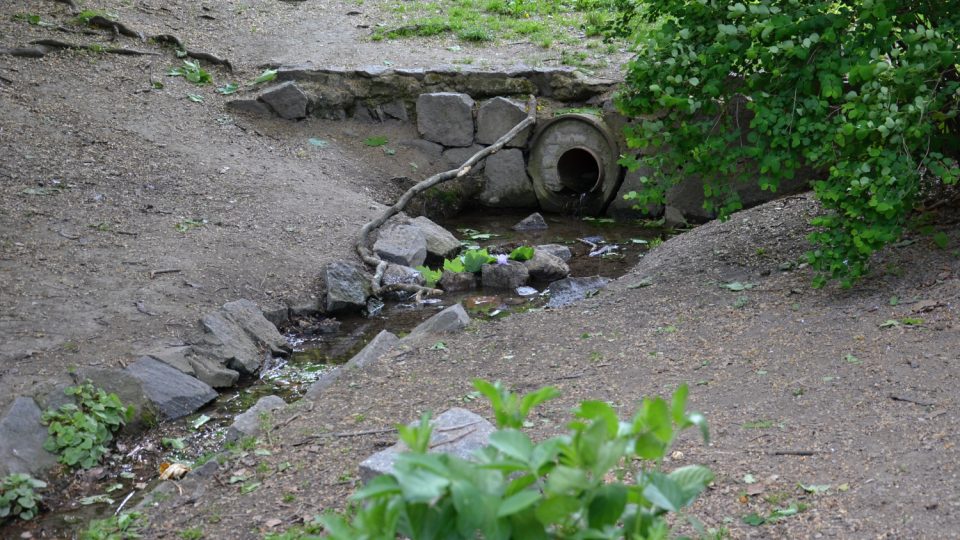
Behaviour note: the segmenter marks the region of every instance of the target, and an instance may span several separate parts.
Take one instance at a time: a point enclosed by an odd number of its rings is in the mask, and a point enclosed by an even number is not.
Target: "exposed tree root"
[[[226,59],[221,58],[209,53],[187,49],[179,38],[173,35],[167,34],[161,34],[150,37],[157,43],[169,45],[180,51],[184,51],[188,57],[200,60],[204,60],[214,64],[224,66],[228,71],[233,72],[232,64]]]
[[[148,51],[111,47],[105,47],[95,44],[76,44],[57,40],[47,39],[44,39],[31,42],[32,47],[28,47],[7,49],[0,49],[0,54],[5,54],[22,57],[40,58],[52,51],[61,49],[78,50],[88,50],[88,51],[131,56],[142,56],[146,55],[159,56],[159,53]]]
[[[462,177],[469,173],[475,165],[490,155],[500,150],[521,131],[534,124],[536,120],[536,102],[532,95],[527,102],[527,117],[516,125],[494,143],[477,152],[457,168],[436,174],[418,183],[406,191],[394,205],[386,209],[380,216],[364,225],[358,234],[356,249],[363,262],[376,269],[371,285],[375,295],[398,290],[420,294],[435,295],[443,294],[440,290],[413,284],[397,284],[380,287],[381,280],[388,263],[376,255],[369,246],[369,236],[385,223],[388,219],[402,211],[413,198],[424,191],[449,180]]]
[[[89,25],[110,30],[116,35],[122,35],[139,39],[141,41],[145,41],[145,37],[141,32],[133,30],[121,22],[115,21],[99,15],[91,18],[87,21]]]

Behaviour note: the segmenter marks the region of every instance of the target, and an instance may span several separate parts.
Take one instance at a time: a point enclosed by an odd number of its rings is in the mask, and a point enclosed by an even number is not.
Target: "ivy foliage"
[[[686,410],[687,386],[680,387],[669,402],[660,398],[644,399],[633,417],[622,421],[613,407],[602,401],[582,401],[566,434],[537,443],[521,430],[534,406],[559,394],[551,386],[520,397],[499,384],[478,380],[474,386],[492,402],[498,430],[490,436],[490,443],[469,461],[449,454],[429,453],[432,429],[426,414],[417,426],[399,426],[399,436],[411,451],[398,456],[393,472],[373,479],[352,498],[359,504],[346,516],[327,514],[319,519],[329,538],[347,540],[367,538],[471,539],[664,539],[670,537],[671,513],[677,513],[690,506],[713,479],[711,470],[691,464],[666,472],[660,467],[674,440],[684,428],[698,427],[706,441],[707,431],[704,416]],[[319,536],[286,534],[267,538],[319,538]]]
[[[776,191],[783,180],[814,170],[813,189],[827,213],[813,220],[816,230],[810,238],[815,244],[807,258],[817,273],[815,286],[837,278],[846,287],[866,273],[871,254],[902,236],[924,186],[958,182],[960,82],[957,30],[960,26],[960,3],[892,0],[653,0],[641,6],[629,2],[621,19],[651,26],[639,41],[618,103],[623,112],[640,120],[626,133],[630,147],[648,150],[622,160],[628,166],[646,165],[654,171],[631,197],[641,206],[663,202],[666,189],[685,177],[696,176],[704,181],[705,208],[723,218],[742,207],[735,186],[756,181],[762,189]]]

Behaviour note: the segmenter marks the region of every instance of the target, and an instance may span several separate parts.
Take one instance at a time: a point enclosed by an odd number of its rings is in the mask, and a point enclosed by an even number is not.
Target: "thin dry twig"
[[[386,292],[401,291],[431,295],[443,294],[440,290],[413,284],[393,284],[381,288],[380,283],[388,263],[376,255],[368,245],[370,235],[389,219],[403,210],[413,197],[441,183],[467,175],[476,165],[490,155],[500,150],[521,131],[534,124],[536,120],[536,103],[531,95],[526,106],[528,116],[491,145],[477,152],[457,168],[436,174],[418,183],[406,191],[394,205],[386,209],[380,216],[364,225],[358,234],[356,249],[362,260],[375,269],[372,285],[374,295],[378,296]]]

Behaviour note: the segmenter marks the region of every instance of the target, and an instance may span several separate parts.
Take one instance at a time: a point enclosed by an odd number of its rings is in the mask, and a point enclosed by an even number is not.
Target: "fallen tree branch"
[[[364,225],[358,234],[356,249],[363,262],[376,269],[371,283],[374,295],[379,296],[383,292],[400,291],[413,292],[419,294],[435,295],[442,294],[440,290],[413,284],[394,284],[381,288],[380,282],[388,263],[375,254],[369,246],[369,236],[389,219],[402,211],[415,196],[435,186],[452,179],[460,178],[468,174],[476,164],[500,150],[519,133],[536,122],[536,104],[532,95],[527,102],[527,117],[491,145],[484,148],[473,155],[457,168],[436,174],[418,183],[406,191],[394,205],[386,209],[380,216]]]

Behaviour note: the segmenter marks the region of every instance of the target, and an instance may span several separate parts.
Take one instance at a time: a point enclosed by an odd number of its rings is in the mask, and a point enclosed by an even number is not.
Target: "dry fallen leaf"
[[[275,518],[271,518],[273,519],[270,519],[265,522],[265,526],[268,528],[274,528],[282,524],[282,520]]]
[[[179,463],[167,464],[169,463],[162,463],[160,467],[160,480],[177,480],[183,477],[191,470],[189,466]]]
[[[754,496],[762,494],[765,490],[765,486],[760,483],[755,483],[747,486],[745,491],[748,496]]]

